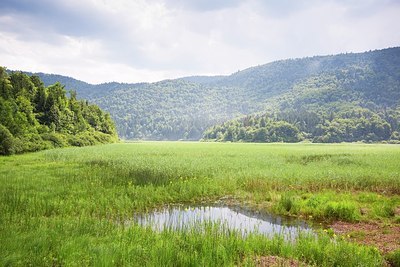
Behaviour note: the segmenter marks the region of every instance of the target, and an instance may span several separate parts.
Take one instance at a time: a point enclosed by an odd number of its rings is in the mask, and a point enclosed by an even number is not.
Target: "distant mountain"
[[[28,75],[35,75],[39,77],[43,82],[45,86],[49,86],[57,82],[61,83],[68,90],[75,90],[78,94],[79,98],[84,99],[91,99],[95,97],[103,96],[107,95],[111,93],[116,89],[130,87],[135,86],[135,84],[121,83],[113,82],[98,84],[96,85],[87,83],[83,81],[78,80],[71,77],[54,74],[49,74],[38,72],[40,73],[24,72]]]
[[[307,139],[316,142],[388,141],[394,143],[400,143],[400,48],[394,48],[358,54],[347,54],[325,57],[317,57],[295,60],[283,70],[282,86],[276,85],[261,85],[272,78],[263,79],[271,68],[257,68],[244,75],[234,82],[235,86],[251,87],[255,90],[264,90],[268,88],[265,93],[271,96],[267,101],[268,108],[264,111],[215,125],[205,131],[203,138],[207,140],[260,142],[295,142]],[[281,66],[291,61],[283,61],[274,63]],[[253,77],[255,81],[249,83],[249,77]],[[255,70],[260,74],[253,75]]]
[[[333,124],[335,118],[345,118],[350,110],[360,108],[367,112],[371,112],[390,125],[390,136],[398,130],[396,112],[399,106],[400,92],[400,47],[360,53],[354,53],[283,60],[243,70],[228,76],[195,76],[153,83],[131,84],[112,83],[96,85],[92,85],[63,76],[43,74],[37,74],[48,85],[60,80],[67,88],[77,90],[78,97],[86,98],[111,114],[116,123],[119,135],[123,138],[132,139],[144,139],[167,140],[187,139],[196,140],[200,138],[226,140],[246,140],[237,138],[238,133],[233,132],[234,138],[226,138],[227,128],[223,125],[240,124],[242,119],[227,122],[231,119],[249,116],[285,122],[295,125],[298,132],[298,140],[327,136],[327,128],[332,127],[326,120]],[[313,126],[299,119],[288,118],[308,111],[316,113],[318,118],[318,125],[325,134],[316,136],[314,127],[311,132],[305,128]],[[381,113],[389,109],[393,118],[390,123]],[[210,127],[215,125],[221,128],[219,132]],[[260,128],[255,126],[247,131],[256,131]],[[357,136],[344,140],[357,140]],[[253,135],[249,135],[247,141],[251,141]],[[335,142],[336,138],[325,138]],[[371,137],[370,139],[382,139]]]
[[[228,76],[188,76],[190,77],[185,77],[180,79],[183,80],[187,82],[202,84],[208,85],[206,84],[212,84],[222,80]]]

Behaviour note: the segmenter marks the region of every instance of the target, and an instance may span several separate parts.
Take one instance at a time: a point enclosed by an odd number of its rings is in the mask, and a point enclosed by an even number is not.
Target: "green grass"
[[[392,252],[387,255],[386,256],[387,261],[388,261],[390,265],[391,263],[391,266],[400,266],[400,249],[398,249]]]
[[[256,234],[246,239],[217,225],[208,225],[206,232],[195,229],[179,232],[167,231],[159,233],[138,226],[124,227],[122,222],[131,218],[134,213],[173,203],[193,203],[213,201],[227,195],[260,210],[269,210],[279,214],[306,217],[313,220],[378,221],[398,223],[398,217],[394,212],[400,205],[400,145],[372,145],[350,144],[325,145],[307,144],[254,144],[146,142],[79,148],[57,149],[9,157],[0,157],[0,265],[20,266],[65,265],[80,266],[84,265],[189,266],[249,265],[256,255],[278,255],[321,266],[345,265],[380,266],[383,259],[375,249],[356,245],[340,239],[333,243],[328,235],[321,234],[319,238],[303,236],[294,244],[277,237],[270,240]]]

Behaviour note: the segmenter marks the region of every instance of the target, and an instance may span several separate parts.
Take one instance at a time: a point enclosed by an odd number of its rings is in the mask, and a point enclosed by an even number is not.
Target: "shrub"
[[[8,129],[4,126],[0,124],[0,155],[10,155],[15,153],[15,145],[13,136]]]
[[[94,139],[95,139],[97,143],[102,143],[100,144],[108,143],[116,141],[116,138],[114,136],[100,132],[93,132],[92,134]]]
[[[388,203],[384,203],[382,206],[378,206],[378,209],[376,210],[378,215],[387,218],[394,217],[395,215],[395,208],[394,204]]]
[[[400,249],[398,249],[392,252],[387,254],[386,257],[387,262],[391,265],[390,266],[396,267],[400,267]]]
[[[355,205],[351,203],[347,202],[328,202],[324,210],[323,214],[326,219],[333,220],[354,221],[356,221],[359,217],[359,212]]]
[[[283,194],[281,197],[281,198],[278,203],[278,208],[286,212],[295,212],[297,207],[296,206],[296,201],[295,197],[289,194]]]
[[[90,144],[86,139],[81,136],[70,136],[68,139],[68,144],[72,146],[80,146],[78,147],[86,146]]]
[[[16,144],[17,142],[16,149],[16,153],[28,152],[32,152],[53,148],[53,146],[48,142],[44,141],[41,137],[41,136],[36,133],[30,133],[32,134],[27,134],[23,136],[16,138]]]
[[[83,133],[80,133],[74,136],[70,136],[68,140],[68,143],[73,146],[80,146],[80,147],[84,146],[88,146],[98,144],[98,143],[94,137],[93,136],[93,135],[87,132]]]
[[[50,141],[52,143],[53,147],[64,147],[68,145],[66,137],[64,135],[57,133],[45,133],[41,135],[42,139],[46,141]]]

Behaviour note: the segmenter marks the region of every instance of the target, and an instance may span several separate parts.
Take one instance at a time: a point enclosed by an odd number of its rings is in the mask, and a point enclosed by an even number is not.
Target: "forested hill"
[[[289,87],[290,80],[282,79],[289,89],[284,89],[267,100],[268,107],[265,111],[235,119],[209,128],[202,137],[207,140],[262,142],[296,142],[307,139],[314,142],[321,142],[388,141],[392,143],[400,143],[400,48],[394,48],[360,54],[352,54],[296,60],[303,63],[304,70],[297,70],[290,63],[287,71],[294,71],[298,75],[308,73],[311,68],[313,74],[298,80],[292,77],[295,82]],[[290,61],[274,63],[279,65]],[[314,71],[311,66],[319,66]],[[273,87],[267,93],[277,89]],[[256,82],[253,87],[260,83]]]
[[[80,99],[91,99],[95,97],[103,96],[107,95],[111,93],[116,89],[125,88],[129,88],[136,85],[134,84],[120,83],[114,82],[104,83],[95,85],[66,76],[54,74],[39,73],[23,72],[30,76],[34,75],[39,77],[45,86],[49,86],[54,84],[54,83],[58,82],[67,88],[76,91]],[[7,72],[12,73],[12,70]]]
[[[14,72],[9,75],[4,68],[0,67],[0,155],[6,155],[31,151],[36,151],[49,148],[69,146],[81,146],[112,142],[117,140],[115,126],[109,115],[101,110],[98,106],[89,104],[83,100],[78,100],[75,92],[71,92],[68,98],[64,86],[57,82],[46,88],[38,76],[32,76],[19,72]]]
[[[400,96],[400,47],[361,53],[355,53],[284,60],[274,62],[240,71],[228,76],[195,76],[153,83],[133,84],[124,84],[114,83],[95,85],[76,83],[72,88],[77,90],[78,94],[87,98],[109,112],[116,122],[118,133],[122,138],[133,139],[150,139],[163,140],[190,139],[195,140],[203,137],[207,139],[256,141],[287,141],[286,139],[262,138],[260,136],[276,136],[277,132],[263,126],[262,116],[266,122],[285,122],[295,127],[296,137],[293,141],[308,139],[327,142],[363,140],[386,140],[396,138],[398,129],[398,108]],[[386,134],[372,132],[357,134],[348,129],[368,127],[360,122],[340,120],[381,121]],[[255,139],[254,133],[262,128],[263,133]],[[238,137],[239,131],[247,133],[247,137]],[[341,129],[346,134],[336,133],[331,129]],[[49,83],[57,82],[49,75]],[[249,115],[248,119],[228,120],[236,118],[244,118]]]

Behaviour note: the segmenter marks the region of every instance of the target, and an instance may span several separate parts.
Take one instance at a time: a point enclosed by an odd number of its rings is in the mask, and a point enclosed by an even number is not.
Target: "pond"
[[[301,232],[312,233],[312,229],[305,222],[297,220],[292,220],[267,213],[259,213],[236,207],[218,206],[174,206],[155,211],[136,215],[133,220],[137,224],[151,228],[156,231],[161,231],[165,229],[178,230],[186,229],[206,223],[219,223],[228,229],[240,232],[245,236],[250,233],[260,233],[268,236],[272,236],[276,234],[280,234],[291,239],[297,236]]]

